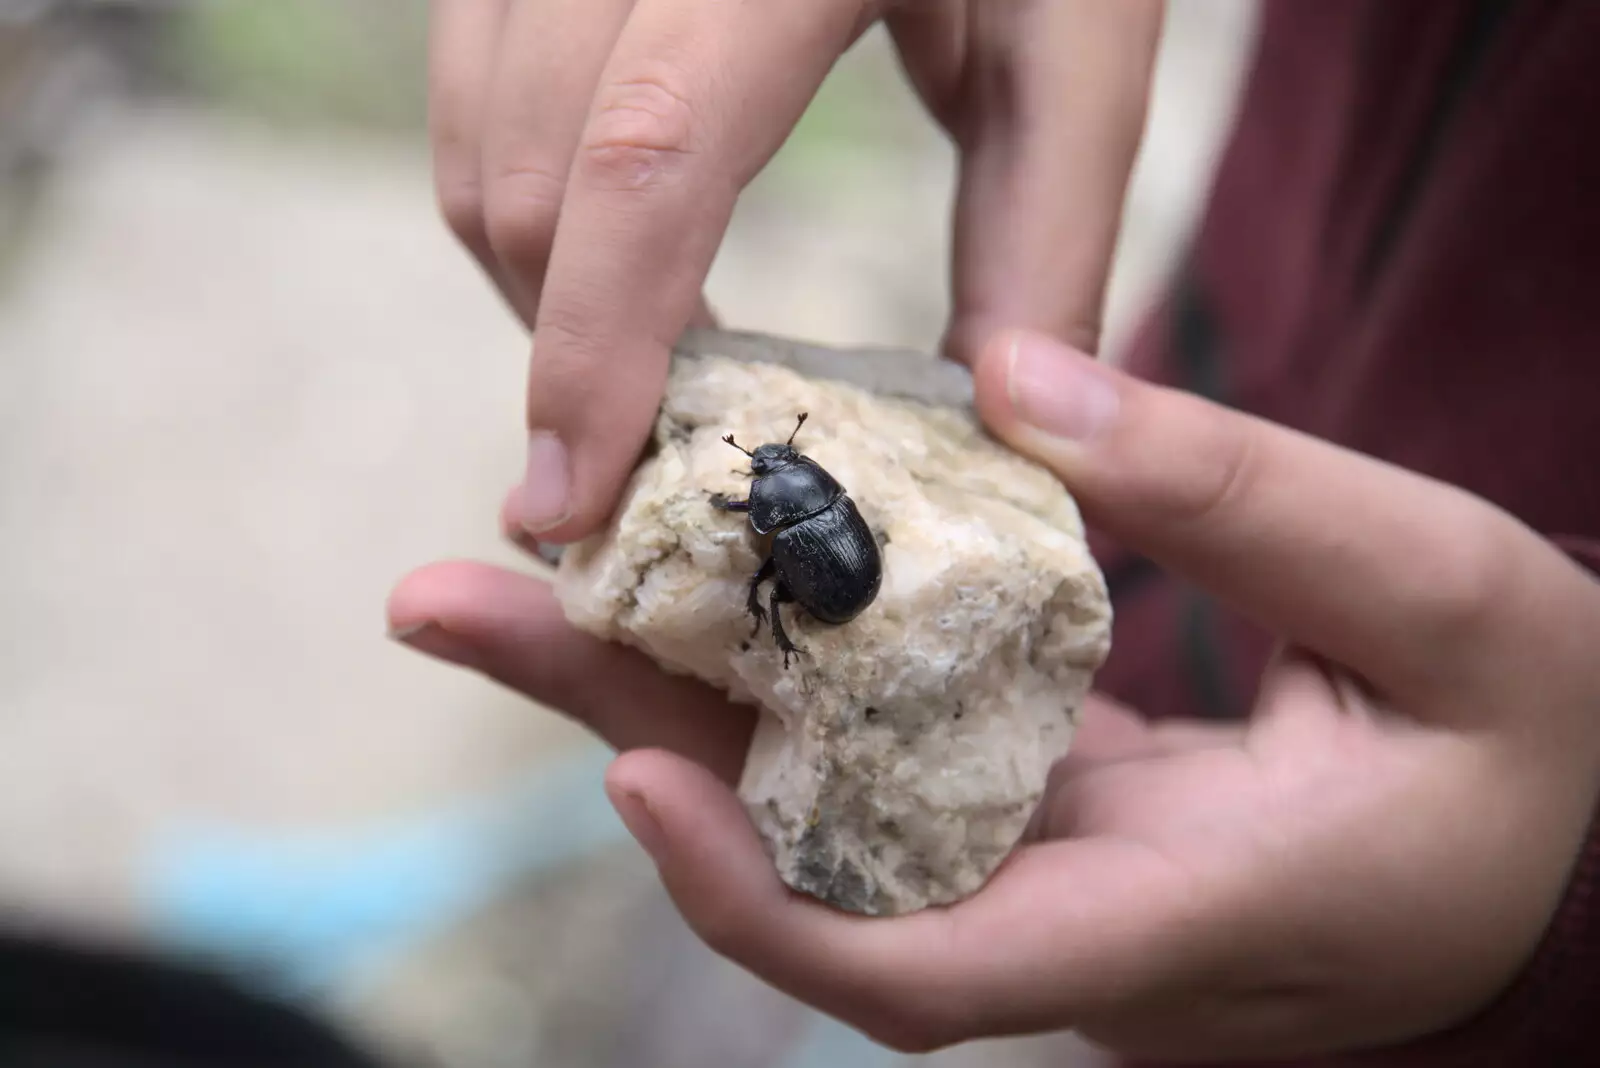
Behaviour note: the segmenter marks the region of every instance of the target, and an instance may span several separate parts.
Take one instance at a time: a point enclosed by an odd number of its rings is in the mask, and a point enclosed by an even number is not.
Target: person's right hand
[[[693,321],[711,321],[701,290],[739,193],[784,142],[836,60],[869,26],[882,17],[922,100],[959,146],[962,165],[954,220],[953,311],[946,353],[970,361],[981,341],[1000,326],[1033,328],[1092,352],[1097,343],[1105,279],[1141,130],[1163,6],[1158,0],[926,0],[896,4],[855,0],[744,3],[727,0],[433,0],[431,107],[437,191],[447,221],[535,334],[527,403],[529,470],[510,507],[524,531],[557,545],[594,533],[609,516],[651,426],[666,379],[670,347]]]
[[[1246,721],[1150,720],[1097,696],[1087,703],[1069,754],[1056,765],[1029,838],[978,893],[955,905],[887,919],[841,914],[783,886],[736,793],[755,714],[690,677],[663,674],[641,653],[573,630],[545,582],[477,564],[441,564],[409,576],[389,602],[392,629],[417,649],[475,669],[582,721],[622,752],[607,773],[607,790],[685,918],[709,945],[777,987],[899,1049],[926,1050],[977,1038],[1073,1028],[1120,1052],[1190,1061],[1314,1056],[1405,1043],[1472,1018],[1520,975],[1550,927],[1590,828],[1600,784],[1600,583],[1534,532],[1481,497],[1186,394],[1140,382],[1037,335],[1002,335],[976,363],[977,406],[991,432],[1061,476],[1090,522],[1273,631],[1283,642]]]

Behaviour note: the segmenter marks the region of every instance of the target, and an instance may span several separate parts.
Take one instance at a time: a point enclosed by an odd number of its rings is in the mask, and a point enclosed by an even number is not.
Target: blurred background
[[[191,3],[0,0],[0,912],[12,925],[87,933],[218,966],[250,987],[303,1006],[396,1066],[778,1066],[1093,1064],[1093,1055],[1059,1039],[985,1044],[925,1058],[899,1058],[825,1021],[712,957],[681,926],[600,791],[605,754],[557,716],[386,641],[382,605],[407,570],[445,556],[530,566],[497,538],[496,510],[521,463],[525,336],[436,218],[424,132],[426,0],[195,0]],[[827,342],[933,346],[942,331],[952,153],[906,91],[882,33],[872,33],[845,59],[782,153],[746,194],[707,288],[726,324]],[[1108,351],[1113,354],[1162,278],[1204,197],[1250,46],[1255,11],[1247,0],[1174,0],[1111,296]]]

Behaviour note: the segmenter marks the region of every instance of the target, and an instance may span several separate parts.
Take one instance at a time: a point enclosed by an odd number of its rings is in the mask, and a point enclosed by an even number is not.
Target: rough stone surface
[[[787,884],[847,911],[889,916],[961,899],[979,888],[1019,840],[1052,766],[1070,745],[1076,712],[1109,648],[1111,615],[1102,576],[1086,548],[1078,509],[1056,479],[983,435],[945,371],[902,354],[848,354],[714,333],[697,335],[677,353],[652,444],[609,531],[565,551],[558,573],[557,594],[575,626],[642,648],[670,670],[693,674],[763,709],[739,792]],[[883,589],[867,611],[843,627],[819,624],[792,605],[783,606],[785,626],[802,652],[787,670],[766,626],[753,641],[745,603],[748,583],[764,557],[744,516],[715,511],[707,501],[713,492],[745,496],[744,460],[719,439],[732,431],[746,447],[787,437],[800,410],[810,416],[795,445],[838,477],[884,545]],[[940,404],[909,400],[919,369]]]

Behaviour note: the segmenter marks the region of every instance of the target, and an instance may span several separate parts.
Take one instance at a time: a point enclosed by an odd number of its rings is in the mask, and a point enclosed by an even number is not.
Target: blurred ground
[[[563,720],[386,642],[381,607],[392,582],[413,566],[450,555],[520,563],[494,534],[499,497],[518,471],[525,340],[435,218],[418,124],[420,4],[402,21],[367,0],[285,3],[276,22],[260,5],[217,5],[176,35],[194,58],[162,92],[128,92],[91,50],[23,111],[0,76],[0,115],[31,123],[49,161],[0,150],[6,220],[0,294],[0,904],[13,911],[260,959],[300,976],[305,993],[410,1063],[458,1066],[800,1064],[811,1055],[844,1067],[889,1061],[700,951],[668,910],[647,867],[609,821],[595,774],[552,794],[545,773],[591,751]],[[932,346],[942,328],[950,151],[917,115],[876,35],[850,56],[792,143],[746,197],[708,288],[727,324],[829,341]],[[1203,193],[1247,46],[1251,7],[1242,0],[1176,2],[1111,299],[1112,351],[1159,280]],[[1060,1042],[955,1051],[937,1063],[1062,1063]],[[449,853],[478,831],[420,836],[407,828],[460,804],[479,805],[449,827],[493,825],[472,853]],[[19,78],[18,38],[0,36],[0,70]],[[376,12],[392,27],[382,39],[350,35]],[[298,844],[332,829],[340,836],[307,852]]]

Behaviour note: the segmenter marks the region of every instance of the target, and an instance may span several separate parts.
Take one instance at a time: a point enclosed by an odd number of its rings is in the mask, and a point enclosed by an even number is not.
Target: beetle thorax
[[[814,515],[831,506],[843,493],[843,488],[830,474],[809,458],[797,454],[794,459],[757,475],[750,491],[750,520],[757,533],[764,534]]]

